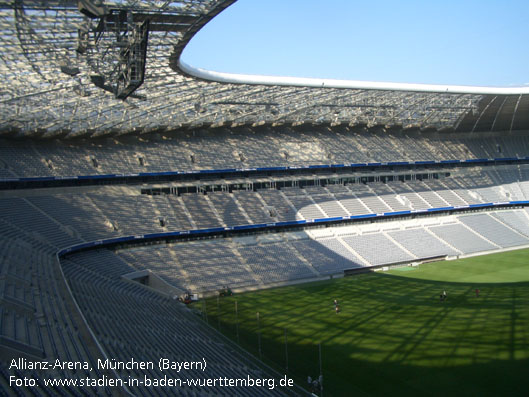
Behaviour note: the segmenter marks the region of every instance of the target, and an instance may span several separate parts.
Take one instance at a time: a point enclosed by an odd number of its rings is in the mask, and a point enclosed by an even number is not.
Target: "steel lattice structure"
[[[127,10],[151,21],[147,51],[144,84],[126,100],[117,99],[113,93],[94,84],[94,75],[100,75],[113,63],[104,59],[112,49],[112,42],[95,50],[89,47],[83,54],[77,51],[83,29],[93,27],[95,23],[79,12],[77,0],[13,0],[0,2],[0,29],[2,36],[0,47],[0,102],[0,134],[28,137],[84,137],[177,130],[181,128],[251,126],[267,124],[274,126],[307,124],[349,125],[465,131],[505,131],[529,129],[529,96],[522,94],[496,94],[425,92],[394,90],[312,87],[289,85],[245,84],[213,82],[191,76],[180,69],[179,59],[183,49],[197,31],[221,11],[232,4],[234,0],[183,0],[179,1],[137,0],[106,1],[105,5],[120,10]]]

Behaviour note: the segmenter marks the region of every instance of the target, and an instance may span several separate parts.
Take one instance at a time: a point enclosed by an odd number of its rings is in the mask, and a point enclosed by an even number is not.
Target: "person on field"
[[[476,298],[479,297],[480,290],[477,288],[475,290]]]

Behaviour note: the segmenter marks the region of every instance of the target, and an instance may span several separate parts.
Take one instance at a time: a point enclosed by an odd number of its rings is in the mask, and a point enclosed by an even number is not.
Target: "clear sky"
[[[199,32],[184,51],[182,60],[194,66],[221,72],[415,83],[499,86],[512,86],[529,85],[529,0],[278,0],[238,0]]]

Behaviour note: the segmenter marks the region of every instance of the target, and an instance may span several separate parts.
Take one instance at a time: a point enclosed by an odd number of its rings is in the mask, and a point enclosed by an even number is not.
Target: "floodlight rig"
[[[97,86],[107,91],[113,92],[116,98],[124,100],[140,87],[144,81],[149,27],[149,19],[145,18],[140,22],[135,22],[133,11],[121,9],[110,9],[105,6],[102,1],[79,0],[78,8],[87,18],[84,25],[79,28],[77,52],[86,56],[88,62],[94,73],[91,77],[92,82]],[[95,19],[99,19],[99,23],[95,24]]]
[[[144,80],[146,61],[146,55],[149,27],[149,20],[145,20],[144,22],[134,25],[132,33],[132,39],[127,46],[121,49],[118,66],[118,75],[115,96],[120,99],[125,99],[141,86]]]

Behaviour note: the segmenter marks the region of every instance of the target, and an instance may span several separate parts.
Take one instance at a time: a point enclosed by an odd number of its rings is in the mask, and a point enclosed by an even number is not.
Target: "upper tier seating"
[[[221,134],[205,136],[146,137],[134,143],[132,139],[121,141],[107,139],[101,142],[84,143],[66,142],[23,142],[1,139],[0,144],[0,169],[9,170],[0,172],[0,178],[52,176],[69,176],[103,174],[124,174],[128,173],[281,166],[305,166],[317,164],[329,164],[407,161],[470,159],[527,156],[529,139],[525,135],[491,136],[487,134],[475,134],[470,137],[461,138],[458,134],[424,134],[409,136],[402,134],[394,135],[390,133],[343,133],[315,127],[313,131],[307,133],[291,130],[286,127],[282,129],[263,127],[256,130],[239,130],[227,137]],[[501,153],[496,150],[498,146],[502,148]]]

